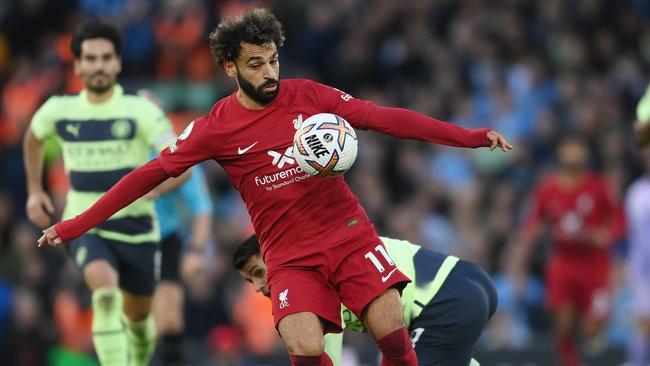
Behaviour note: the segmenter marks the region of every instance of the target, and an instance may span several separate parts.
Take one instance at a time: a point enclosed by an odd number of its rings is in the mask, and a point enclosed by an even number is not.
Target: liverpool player
[[[557,153],[560,170],[540,183],[533,195],[532,206],[523,224],[518,251],[523,266],[532,246],[541,232],[543,224],[547,224],[553,241],[552,253],[546,268],[546,283],[548,291],[548,305],[552,314],[560,357],[564,365],[578,366],[579,358],[573,338],[573,333],[577,322],[581,323],[584,336],[592,342],[597,340],[608,314],[610,301],[608,288],[610,271],[610,257],[608,248],[622,232],[622,217],[620,204],[614,199],[604,178],[588,171],[589,156],[587,143],[581,137],[572,135],[563,139],[558,146]]]
[[[193,121],[174,144],[156,159],[139,168],[121,181],[87,212],[45,230],[38,244],[58,245],[77,236],[100,223],[107,217],[169,177],[176,176],[195,164],[211,158],[221,164],[245,202],[260,242],[266,263],[276,325],[295,365],[330,365],[331,361],[323,352],[323,333],[340,331],[340,301],[361,319],[383,354],[394,365],[417,365],[417,360],[402,319],[399,292],[409,280],[397,268],[379,239],[370,220],[342,178],[320,179],[308,176],[296,165],[292,155],[293,135],[301,120],[317,113],[328,112],[342,116],[358,129],[373,129],[396,137],[416,139],[461,147],[499,147],[505,151],[512,148],[501,135],[488,129],[468,130],[404,109],[380,107],[370,102],[356,99],[341,91],[309,80],[297,79],[280,81],[278,49],[284,42],[283,27],[268,10],[255,9],[237,17],[223,19],[209,37],[212,51],[217,61],[237,83],[238,90],[215,104],[210,113]],[[291,245],[286,245],[286,238],[292,238]]]

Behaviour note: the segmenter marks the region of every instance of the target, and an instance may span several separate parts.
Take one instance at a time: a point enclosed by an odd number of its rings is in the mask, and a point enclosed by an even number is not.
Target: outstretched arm
[[[383,107],[377,107],[372,110],[364,127],[400,138],[421,140],[450,146],[474,148],[479,147],[488,147],[492,150],[498,147],[505,151],[511,150],[512,146],[498,133],[485,128],[472,130],[461,127],[451,123],[441,121],[408,109]]]
[[[486,128],[473,130],[467,129],[448,122],[444,122],[411,110],[400,108],[381,107],[372,102],[354,98],[350,95],[337,89],[314,82],[309,82],[308,86],[312,88],[314,97],[318,102],[321,110],[336,114],[346,119],[353,127],[361,129],[372,129],[399,138],[421,140],[450,146],[475,148],[480,147],[489,147],[493,150],[498,147],[505,151],[510,151],[512,147],[501,134]]]
[[[117,212],[148,192],[169,177],[158,160],[154,159],[125,176],[86,211],[72,219],[61,222],[43,231],[43,235],[38,240],[38,246],[40,247],[46,244],[53,246],[59,245],[66,241],[79,237],[87,231],[103,222]]]

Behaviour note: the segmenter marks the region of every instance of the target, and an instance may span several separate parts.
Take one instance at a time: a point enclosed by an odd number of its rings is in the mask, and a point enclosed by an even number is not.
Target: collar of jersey
[[[102,103],[92,103],[88,101],[87,90],[85,89],[80,92],[79,96],[82,102],[86,105],[92,107],[102,107],[110,104],[123,96],[123,88],[119,84],[115,84],[113,94],[111,98]]]

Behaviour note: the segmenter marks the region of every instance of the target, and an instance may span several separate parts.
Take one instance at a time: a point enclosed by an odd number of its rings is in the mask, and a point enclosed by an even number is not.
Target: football
[[[331,113],[319,113],[304,120],[295,133],[293,151],[300,167],[310,175],[320,177],[330,177],[342,174],[351,168],[357,156],[358,144],[356,133],[349,123],[341,117]]]

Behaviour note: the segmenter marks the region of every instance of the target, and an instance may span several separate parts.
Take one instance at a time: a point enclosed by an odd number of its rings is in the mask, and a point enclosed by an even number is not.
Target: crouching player
[[[479,336],[496,309],[497,303],[496,289],[488,275],[478,266],[470,262],[460,260],[456,257],[431,251],[409,242],[382,237],[387,253],[380,245],[372,255],[384,257],[388,263],[394,262],[399,270],[411,278],[412,282],[407,285],[402,294],[402,305],[405,324],[409,329],[420,366],[447,365],[453,366],[478,364],[472,357],[472,349]],[[267,270],[261,256],[257,238],[253,235],[239,245],[233,256],[233,265],[248,282],[252,283],[256,291],[270,297],[270,290],[267,285]],[[342,334],[328,334],[325,338],[325,349],[335,365],[340,365],[340,357],[342,346]],[[345,328],[357,331],[364,331],[362,324],[350,311],[343,306],[341,315]],[[381,262],[368,257],[382,273]],[[384,360],[382,366],[391,365]]]

